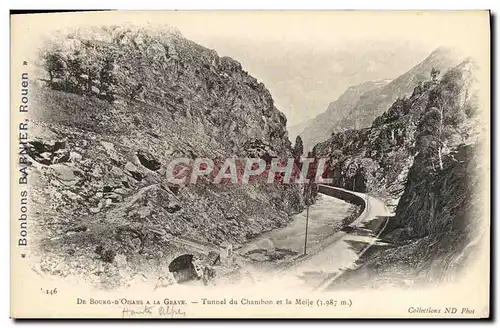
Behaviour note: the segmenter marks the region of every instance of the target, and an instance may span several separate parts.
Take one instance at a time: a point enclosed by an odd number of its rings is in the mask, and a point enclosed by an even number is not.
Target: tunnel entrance
[[[169,271],[173,273],[175,280],[179,283],[185,282],[193,280],[198,280],[199,276],[196,271],[195,267],[193,263],[194,256],[191,254],[185,254],[180,256],[179,256],[172,261],[169,265]]]

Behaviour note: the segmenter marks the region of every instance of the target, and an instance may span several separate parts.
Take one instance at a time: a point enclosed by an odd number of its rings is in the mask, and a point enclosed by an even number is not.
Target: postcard
[[[200,318],[409,318],[488,318],[490,314],[490,11],[89,11],[11,15],[11,157],[11,313],[12,318],[152,318],[175,319]]]

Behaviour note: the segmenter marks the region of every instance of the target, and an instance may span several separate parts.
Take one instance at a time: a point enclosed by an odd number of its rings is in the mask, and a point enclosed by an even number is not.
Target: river
[[[238,253],[252,260],[254,266],[259,267],[263,270],[271,269],[273,270],[278,267],[287,266],[285,262],[294,260],[303,256],[304,250],[306,215],[305,209],[303,212],[295,215],[287,226],[267,232],[252,240],[246,243],[236,250]],[[356,207],[353,205],[336,198],[326,195],[320,194],[315,204],[311,205],[309,211],[308,232],[307,253],[310,254],[317,252],[320,247],[324,246],[325,242],[343,227],[343,222],[347,217],[355,215]]]
[[[343,269],[354,268],[361,253],[370,245],[377,242],[376,235],[386,221],[377,217],[388,214],[384,203],[374,198],[365,195],[368,206],[363,216],[358,218],[360,210],[355,206],[333,197],[321,193],[315,204],[310,207],[307,249],[307,255],[304,255],[304,244],[306,211],[296,215],[286,227],[270,231],[243,245],[237,252],[248,259],[246,270],[247,274],[254,282],[286,288],[313,288],[329,284]],[[354,221],[349,229],[343,229],[346,225],[346,219],[350,223]]]

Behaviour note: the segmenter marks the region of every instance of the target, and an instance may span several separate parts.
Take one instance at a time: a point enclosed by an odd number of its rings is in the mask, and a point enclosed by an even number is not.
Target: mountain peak
[[[382,114],[397,98],[406,95],[410,95],[418,84],[429,79],[432,69],[436,68],[443,72],[457,65],[466,58],[454,48],[442,46],[436,49],[421,62],[403,74],[393,80],[368,81],[350,87],[335,101],[330,104],[325,112],[320,114],[307,125],[301,134],[305,147],[311,148],[317,143],[328,139],[332,132],[337,132],[348,129],[357,129],[369,127],[375,118]]]
[[[435,64],[446,63],[448,69],[449,68],[456,65],[466,57],[457,49],[452,47],[445,46],[441,46],[434,50],[421,64],[427,65],[431,64]]]

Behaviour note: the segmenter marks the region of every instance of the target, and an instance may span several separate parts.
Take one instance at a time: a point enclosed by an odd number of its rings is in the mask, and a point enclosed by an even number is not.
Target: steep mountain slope
[[[365,85],[366,89],[360,88],[358,93],[358,86],[352,87],[354,92],[353,97],[349,97],[344,101],[332,103],[327,111],[316,118],[313,124],[305,128],[301,135],[305,145],[311,148],[316,144],[325,140],[333,133],[346,130],[367,128],[372,124],[373,120],[383,113],[397,98],[405,95],[409,96],[417,85],[426,81],[429,77],[432,69],[434,68],[442,72],[459,64],[465,58],[455,50],[447,48],[438,48],[420,63],[404,74],[391,81],[368,82],[359,86]]]
[[[33,210],[37,219],[35,228],[42,254],[41,272],[59,275],[80,274],[98,284],[114,285],[136,273],[165,269],[174,255],[183,252],[197,253],[196,249],[190,249],[189,243],[217,247],[226,241],[236,244],[263,232],[284,225],[293,213],[301,210],[302,202],[298,187],[263,183],[214,185],[201,178],[194,184],[173,185],[167,182],[166,168],[171,159],[205,157],[216,160],[234,156],[289,157],[291,151],[286,130],[286,117],[274,107],[272,98],[265,86],[246,73],[239,63],[183,38],[178,32],[166,30],[160,31],[115,27],[73,32],[48,43],[42,54],[42,64],[46,72],[33,90],[37,110],[33,112],[33,138],[28,149],[33,163],[30,169]],[[115,262],[118,258],[125,262],[126,273],[120,272]]]
[[[290,140],[293,141],[297,138],[296,137],[302,133],[306,127],[310,125],[315,120],[313,119],[309,119],[307,120],[302,122],[298,124],[288,127],[288,135]]]
[[[360,100],[362,95],[371,90],[379,88],[387,83],[389,81],[371,81],[349,87],[337,100],[329,104],[327,110],[314,118],[300,133],[300,135],[304,143],[304,148],[307,150],[311,150],[316,143],[326,140],[331,135],[331,128],[337,126],[342,119],[353,109],[356,103]]]
[[[347,188],[374,193],[386,198],[399,198],[394,216],[389,222],[381,237],[390,246],[373,247],[360,262],[358,268],[347,272],[342,277],[342,286],[359,287],[398,283],[405,284],[422,283],[452,279],[473,259],[479,247],[481,238],[487,231],[478,228],[478,224],[483,217],[485,200],[480,197],[481,174],[486,168],[478,150],[486,137],[482,134],[477,99],[478,86],[475,75],[477,68],[472,60],[466,60],[448,71],[439,80],[436,75],[430,80],[416,87],[411,97],[398,99],[389,110],[375,120],[371,128],[336,133],[327,141],[316,146],[315,151],[317,157],[330,154],[332,159],[329,174],[335,179],[335,183]]]
[[[427,80],[433,68],[443,72],[459,64],[465,58],[454,50],[449,48],[438,48],[419,64],[381,88],[365,93],[353,109],[339,124],[340,129],[355,129],[369,127],[375,118],[382,114],[390,104],[400,97],[405,95],[409,95],[418,84]],[[339,131],[335,129],[331,131]]]
[[[445,283],[460,279],[478,258],[478,252],[482,250],[482,242],[489,232],[481,224],[487,209],[487,200],[481,198],[482,192],[481,180],[477,178],[479,172],[484,172],[484,163],[475,146],[459,146],[457,151],[443,157],[443,169],[436,172],[427,170],[422,155],[417,156],[408,176],[405,191],[398,205],[394,219],[390,219],[389,224],[381,238],[388,246],[373,246],[358,263],[357,269],[345,272],[341,280],[330,288],[377,288],[381,286],[392,285],[409,288],[422,286],[431,282],[434,286],[438,283]]]
[[[395,101],[393,105],[382,115],[374,120],[372,127],[358,130],[351,130],[335,133],[326,141],[315,146],[314,151],[316,157],[329,157],[330,161],[328,175],[334,179],[334,184],[350,189],[376,194],[386,199],[397,199],[402,194],[408,171],[412,164],[414,156],[420,151],[429,148],[416,144],[417,138],[417,128],[421,119],[427,112],[436,107],[448,108],[448,120],[442,124],[448,127],[442,131],[441,140],[442,144],[440,148],[442,153],[449,152],[452,148],[469,141],[478,135],[476,130],[477,124],[474,109],[475,95],[470,89],[476,88],[474,77],[475,66],[470,60],[463,63],[445,73],[440,81],[437,76],[416,87],[410,97],[403,97]],[[450,93],[462,102],[451,109],[456,100],[451,98]]]

